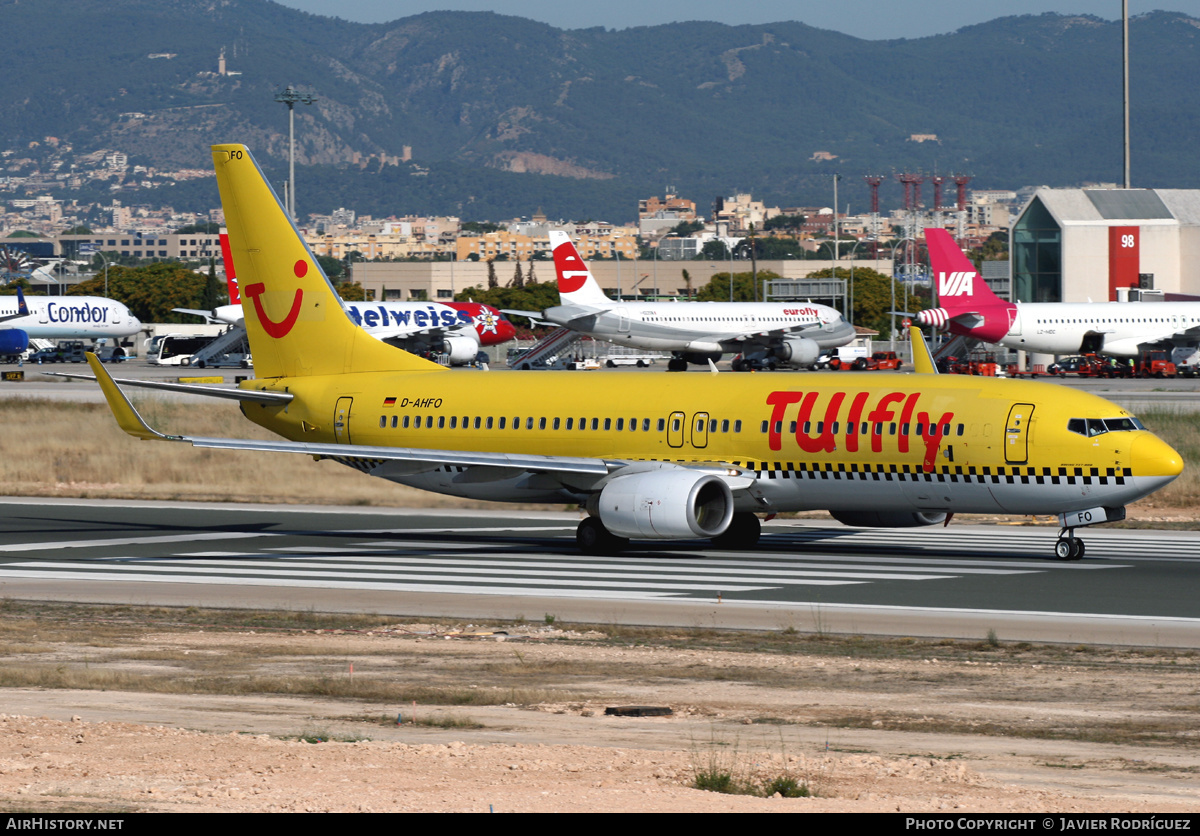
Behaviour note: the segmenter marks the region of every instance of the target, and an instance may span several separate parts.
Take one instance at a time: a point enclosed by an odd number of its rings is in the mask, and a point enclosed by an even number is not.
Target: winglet
[[[922,331],[914,325],[910,325],[909,330],[913,356],[914,372],[920,374],[939,374],[923,335]]]
[[[143,440],[180,440],[155,431],[142,418],[105,368],[95,353],[86,352],[87,361],[103,391],[109,406],[121,429],[130,435]]]

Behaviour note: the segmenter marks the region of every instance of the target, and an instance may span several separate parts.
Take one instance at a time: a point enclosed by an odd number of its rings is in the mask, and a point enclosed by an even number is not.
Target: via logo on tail
[[[936,276],[939,307],[917,312],[916,319],[917,323],[992,343],[998,342],[1009,333],[1017,314],[1017,306],[998,298],[983,281],[978,281],[978,274],[973,264],[962,251],[946,229],[928,227],[925,231],[932,273]]]

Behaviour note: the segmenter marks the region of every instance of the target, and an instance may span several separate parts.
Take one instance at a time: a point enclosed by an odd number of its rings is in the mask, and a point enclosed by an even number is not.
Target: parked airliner
[[[91,339],[127,337],[137,334],[141,328],[141,323],[124,304],[104,297],[79,296],[25,297],[22,290],[18,287],[16,296],[0,298],[0,327],[0,355],[14,355],[26,351],[30,338],[55,340],[60,339]]]
[[[667,366],[670,371],[684,371],[689,363],[706,365],[710,359],[716,362],[725,352],[743,355],[735,364],[735,371],[761,364],[805,367],[816,362],[822,352],[848,344],[856,336],[853,328],[834,308],[810,302],[756,303],[611,301],[605,294],[566,233],[550,231],[561,304],[540,314],[545,321],[618,344],[650,350],[672,351],[674,356]]]
[[[1150,346],[1168,347],[1197,346],[1200,342],[1200,302],[1182,303],[1126,302],[1068,303],[1012,303],[995,296],[947,231],[938,227],[925,230],[932,271],[937,283],[939,307],[915,313],[916,322],[987,342],[1025,351],[1059,355],[1092,352],[1127,358],[1137,357],[1141,349]]]

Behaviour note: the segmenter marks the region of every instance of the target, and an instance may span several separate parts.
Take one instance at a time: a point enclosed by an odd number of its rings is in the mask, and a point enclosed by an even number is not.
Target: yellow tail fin
[[[228,232],[231,254],[239,279],[246,328],[257,377],[279,377],[336,374],[355,372],[444,370],[439,366],[375,339],[353,322],[323,271],[291,222],[249,151],[243,145],[213,145],[212,155]]]

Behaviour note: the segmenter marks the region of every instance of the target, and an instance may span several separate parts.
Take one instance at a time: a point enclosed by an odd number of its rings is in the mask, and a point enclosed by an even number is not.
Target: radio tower
[[[972,178],[970,175],[956,175],[952,178],[957,188],[957,238],[961,240],[965,236],[966,226],[966,187],[968,183]]]
[[[879,197],[879,186],[885,178],[881,175],[868,175],[863,178],[870,187],[871,197],[871,233],[873,257],[877,257],[877,252],[879,244],[880,232]]]

